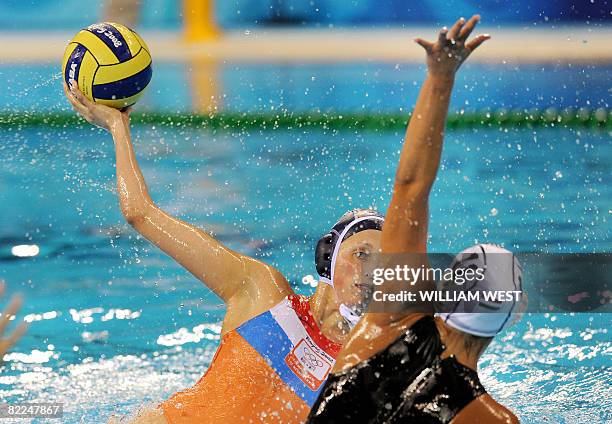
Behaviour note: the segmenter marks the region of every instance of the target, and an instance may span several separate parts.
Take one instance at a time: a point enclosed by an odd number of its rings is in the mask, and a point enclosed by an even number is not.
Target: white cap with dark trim
[[[464,250],[455,257],[451,265],[452,269],[463,268],[484,269],[484,278],[467,286],[462,290],[483,292],[490,291],[522,291],[522,269],[520,263],[510,251],[496,245],[488,244],[479,244]],[[517,311],[520,301],[513,300],[501,302],[484,300],[481,296],[479,301],[459,301],[453,304],[451,308],[445,307],[446,312],[436,314],[448,325],[463,332],[477,336],[486,337],[492,337],[496,335],[512,323],[511,315]]]

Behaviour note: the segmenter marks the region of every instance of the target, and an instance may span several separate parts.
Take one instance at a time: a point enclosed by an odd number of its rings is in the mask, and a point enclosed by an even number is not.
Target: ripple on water
[[[25,401],[32,402],[64,402],[64,422],[99,422],[101,417],[104,421],[112,414],[129,414],[141,407],[161,401],[171,394],[194,384],[202,375],[210,363],[214,354],[215,346],[185,350],[179,347],[160,352],[140,356],[130,355],[121,355],[106,359],[95,360],[88,358],[77,364],[67,365],[58,371],[56,367],[42,367],[22,362],[14,363],[13,369],[0,379],[0,397],[9,402]]]
[[[493,342],[480,361],[479,370],[483,383],[492,396],[515,411],[523,423],[581,423],[610,422],[612,407],[612,369],[609,365],[612,352],[612,342],[605,327],[583,327],[585,321],[605,325],[609,320],[605,314],[584,319],[587,315],[574,316],[570,314],[560,315],[533,315],[497,340]]]

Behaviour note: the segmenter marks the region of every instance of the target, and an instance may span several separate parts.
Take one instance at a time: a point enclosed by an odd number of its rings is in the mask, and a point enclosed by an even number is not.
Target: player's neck
[[[464,337],[460,332],[448,328],[441,320],[437,319],[436,324],[440,334],[441,340],[445,347],[445,351],[441,354],[441,358],[445,358],[453,355],[457,361],[463,365],[477,372],[477,366],[480,355],[480,350],[466,350],[464,341]]]
[[[309,297],[310,310],[316,322],[323,334],[333,341],[341,344],[345,341],[350,330],[349,326],[340,314],[338,310],[338,305],[335,299],[335,294],[332,287],[325,283],[320,282],[314,294]]]

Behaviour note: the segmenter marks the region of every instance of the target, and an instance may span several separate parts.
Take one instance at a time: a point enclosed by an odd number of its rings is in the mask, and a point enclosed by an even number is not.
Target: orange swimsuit
[[[290,295],[271,309],[251,319],[223,336],[219,347],[207,372],[193,387],[175,394],[161,405],[166,419],[169,423],[221,423],[225,424],[242,423],[299,423],[304,422],[333,366],[341,346],[328,339],[319,329],[310,312],[308,300],[305,296]]]

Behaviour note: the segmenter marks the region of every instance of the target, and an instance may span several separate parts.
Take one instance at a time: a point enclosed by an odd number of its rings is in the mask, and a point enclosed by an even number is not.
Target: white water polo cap
[[[484,279],[467,282],[461,289],[465,291],[480,292],[479,301],[458,301],[451,305],[445,305],[444,311],[435,315],[442,318],[446,324],[456,329],[469,334],[482,337],[493,337],[513,322],[511,318],[513,313],[517,311],[521,301],[513,298],[509,301],[485,300],[482,292],[522,292],[522,269],[520,263],[510,251],[496,245],[488,244],[479,244],[464,250],[455,257],[451,265],[451,269],[465,268],[480,269],[484,270]]]

